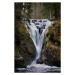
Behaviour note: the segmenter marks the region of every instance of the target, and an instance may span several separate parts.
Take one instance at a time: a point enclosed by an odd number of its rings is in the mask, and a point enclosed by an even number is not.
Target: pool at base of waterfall
[[[43,64],[31,64],[33,65],[26,67],[28,68],[16,68],[15,72],[21,72],[24,73],[22,72],[27,73],[60,73],[61,72],[61,68],[59,67],[54,66],[50,66]]]

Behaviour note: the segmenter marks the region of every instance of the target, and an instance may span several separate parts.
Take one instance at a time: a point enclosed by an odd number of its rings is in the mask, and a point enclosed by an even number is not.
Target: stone
[[[43,60],[42,59],[38,59],[36,63],[41,64],[43,64]]]

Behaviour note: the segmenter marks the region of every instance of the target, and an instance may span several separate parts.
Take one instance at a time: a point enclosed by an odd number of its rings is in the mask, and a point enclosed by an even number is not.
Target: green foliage
[[[31,15],[33,11],[32,8],[32,3],[26,3],[28,4],[24,6],[28,8],[26,8],[27,12],[27,13],[25,17],[29,19],[32,17]]]
[[[31,18],[31,14],[33,11],[31,7],[32,7],[32,3],[25,3],[23,6],[23,3],[15,3],[15,18],[17,18],[19,20],[23,18],[31,19],[29,18]],[[22,11],[23,13],[24,14],[21,13]],[[23,9],[24,7],[24,11]],[[26,13],[26,11],[27,11],[27,12]]]
[[[50,8],[51,10],[51,15],[53,18],[59,18],[60,16],[60,3],[43,3],[43,9],[41,9],[41,13],[43,14],[44,18],[46,18],[50,19],[49,14],[50,16]],[[56,17],[54,17],[54,16],[55,16]]]
[[[61,42],[61,38],[60,37],[56,40],[59,42]]]
[[[51,30],[52,26],[50,26],[49,25],[48,30]]]
[[[55,16],[53,16],[53,19],[55,19]]]
[[[59,28],[60,28],[60,24],[59,26],[58,24],[54,27]]]
[[[22,18],[21,15],[22,7],[22,3],[15,3],[15,18],[19,19],[18,20]]]
[[[60,27],[60,21],[55,21],[53,22],[54,26],[52,26],[52,25],[48,27],[48,31],[46,35],[47,36],[46,41],[49,42],[47,41],[57,42],[57,43],[59,46],[61,42],[61,38],[60,35],[61,37],[60,32],[61,34]]]
[[[51,26],[47,29],[49,29],[49,32],[46,34],[48,38],[47,37],[48,41],[51,39],[51,41],[54,35],[54,30],[50,28],[53,28]]]

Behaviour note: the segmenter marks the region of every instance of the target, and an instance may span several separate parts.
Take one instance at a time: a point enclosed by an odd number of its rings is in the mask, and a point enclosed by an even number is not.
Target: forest
[[[20,3],[19,2],[15,2],[14,5],[14,18],[15,34],[15,39],[14,41],[15,45],[14,54],[15,52],[14,60],[14,64],[15,72],[25,72],[23,73],[28,72],[28,73],[31,72],[36,72],[40,73],[44,72],[59,73],[61,72],[61,3],[59,2],[55,3],[57,2],[51,3],[53,2],[49,3],[31,3],[27,2],[29,3],[24,2]]]

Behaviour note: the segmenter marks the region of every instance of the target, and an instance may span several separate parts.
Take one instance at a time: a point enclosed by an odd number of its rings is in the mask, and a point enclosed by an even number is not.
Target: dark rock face
[[[26,66],[25,62],[24,64],[24,59],[22,60],[15,60],[15,68],[25,68]]]
[[[52,66],[61,66],[61,45],[60,47],[61,43],[60,45],[61,41],[60,38],[61,40],[60,35],[60,21],[56,21],[58,22],[55,22],[55,26],[50,26],[46,31],[46,35],[43,49],[41,57],[42,58],[44,63],[49,65]],[[43,59],[43,57],[44,57],[44,58]]]
[[[36,63],[41,64],[43,64],[43,60],[42,59],[38,59]]]
[[[45,53],[44,54],[46,58],[46,60],[44,60],[45,63],[51,66],[59,66],[57,67],[61,66],[60,54],[60,50],[58,49],[57,49],[50,47],[46,47]]]
[[[33,42],[32,39],[31,39],[29,34],[25,27],[18,21],[16,19],[15,25],[16,23],[15,28],[15,68],[21,68],[26,67],[26,65],[30,64],[33,59],[34,59],[36,54],[36,50]]]
[[[44,63],[51,66],[56,66],[60,67],[61,65],[61,61],[60,52],[60,48],[56,48],[51,46],[46,46],[45,48],[44,46],[41,56],[41,58],[43,62]],[[40,62],[40,61],[41,60],[37,61]]]

